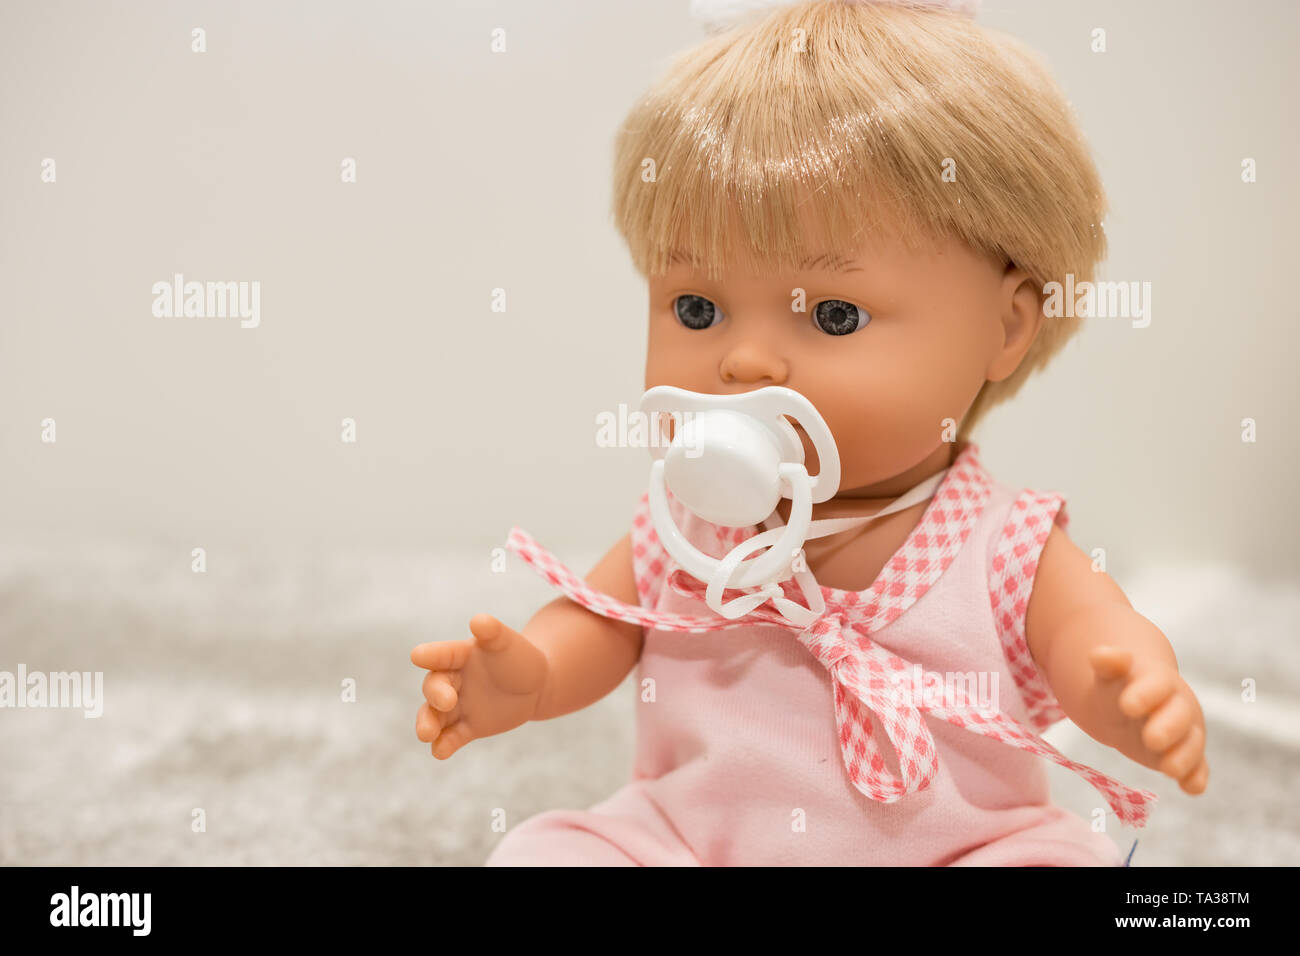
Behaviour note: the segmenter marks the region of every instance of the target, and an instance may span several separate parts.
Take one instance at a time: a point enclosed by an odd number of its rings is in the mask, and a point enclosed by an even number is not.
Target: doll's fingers
[[[1160,670],[1134,680],[1121,693],[1117,702],[1122,713],[1131,718],[1138,718],[1148,715],[1164,702],[1175,692],[1177,685],[1177,674],[1171,670]]]
[[[1193,724],[1187,735],[1171,749],[1166,754],[1157,766],[1158,771],[1178,781],[1183,781],[1196,769],[1204,758],[1203,752],[1205,739],[1205,734],[1201,724]]]
[[[1191,730],[1195,716],[1195,710],[1186,694],[1174,693],[1149,717],[1142,731],[1141,738],[1144,745],[1154,752],[1162,753],[1184,739]]]
[[[417,715],[417,738],[426,743],[435,742],[440,734],[460,720],[461,709],[458,705],[446,712],[436,710],[427,703],[422,704]]]
[[[481,614],[470,620],[469,627],[477,645],[484,650],[492,652],[506,649],[513,643],[513,639],[520,636],[513,630],[491,615]]]
[[[1100,646],[1093,649],[1090,654],[1090,662],[1095,672],[1100,678],[1108,680],[1120,678],[1128,674],[1132,664],[1132,652],[1123,649],[1109,646]]]
[[[473,642],[466,640],[449,640],[419,644],[411,652],[411,660],[416,666],[430,670],[439,671],[458,670],[463,667],[473,646]]]
[[[424,679],[422,687],[423,696],[436,711],[450,711],[457,704],[459,697],[458,692],[461,686],[462,676],[460,671],[443,672],[431,671]]]
[[[420,707],[417,713],[416,728],[417,738],[424,742],[431,742],[437,738],[442,728],[440,715],[425,701]]]
[[[474,739],[474,734],[464,720],[460,720],[446,729],[432,744],[431,752],[434,757],[440,760],[446,760],[467,743]]]
[[[1181,781],[1180,786],[1186,793],[1196,795],[1204,792],[1208,784],[1209,770],[1207,761],[1203,758],[1196,769]]]

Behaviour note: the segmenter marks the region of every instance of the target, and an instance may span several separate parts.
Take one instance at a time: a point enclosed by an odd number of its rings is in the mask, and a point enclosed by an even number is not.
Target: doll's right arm
[[[425,701],[417,716],[417,737],[431,744],[432,755],[444,760],[473,739],[502,733],[530,720],[549,719],[579,710],[602,698],[621,683],[640,657],[644,634],[640,625],[606,619],[564,597],[543,606],[519,634],[489,614],[481,614],[470,620],[472,639],[421,644],[411,652],[412,663],[429,670],[422,685]],[[638,604],[629,534],[619,541],[585,578],[593,588],[629,604]]]

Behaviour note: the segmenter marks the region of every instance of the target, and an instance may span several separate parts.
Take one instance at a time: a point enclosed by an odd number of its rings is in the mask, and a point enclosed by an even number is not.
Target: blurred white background
[[[518,625],[550,594],[522,568],[492,575],[489,555],[516,523],[581,569],[624,532],[648,471],[644,451],[597,448],[594,416],[640,397],[646,292],[609,220],[611,141],[622,116],[672,54],[703,37],[682,0],[439,2],[6,2],[0,8],[0,603],[0,668],[105,670],[106,716],[0,711],[0,783],[0,862],[480,862],[493,841],[483,808],[508,805],[514,815],[593,803],[622,782],[631,753],[628,687],[588,711],[476,744],[447,764],[435,764],[412,734],[420,676],[405,659],[415,641],[460,636],[470,615],[487,609]],[[1044,55],[1079,113],[1111,198],[1105,278],[1152,283],[1151,326],[1095,319],[1061,357],[976,431],[986,464],[1003,481],[1066,492],[1079,545],[1101,548],[1137,606],[1167,631],[1213,711],[1211,794],[1193,802],[1157,777],[1074,740],[1072,754],[1167,797],[1134,863],[1300,861],[1296,820],[1297,610],[1296,427],[1300,312],[1294,290],[1300,186],[1295,176],[1298,6],[1290,2],[987,2],[980,21],[1016,34]],[[179,272],[194,280],[261,281],[261,321],[154,317],[152,285]],[[189,833],[191,807],[221,806],[204,837]],[[1266,712],[1236,702],[1243,678],[1257,678]],[[337,702],[343,677],[361,681],[357,705]],[[207,549],[208,574],[189,572],[193,547]],[[506,29],[507,53],[490,53],[490,30]],[[356,419],[358,442],[340,441],[340,419]],[[357,183],[339,181],[344,157],[356,159]],[[1256,159],[1258,182],[1241,182],[1243,158]],[[40,441],[44,418],[57,421],[57,444]],[[508,312],[489,309],[495,287],[507,290]],[[206,30],[207,52],[191,53],[193,28]],[[1107,52],[1090,51],[1095,27],[1106,29]],[[1245,417],[1257,421],[1257,442],[1240,440]],[[56,160],[57,183],[40,181],[45,158]]]

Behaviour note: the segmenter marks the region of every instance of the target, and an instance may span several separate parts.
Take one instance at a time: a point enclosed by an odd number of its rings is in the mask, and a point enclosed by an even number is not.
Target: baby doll
[[[1062,497],[999,484],[982,466],[970,428],[1060,350],[1081,320],[1044,316],[1046,283],[1090,279],[1104,251],[1102,186],[1068,106],[1044,67],[1017,41],[978,27],[964,10],[912,4],[822,0],[777,5],[682,54],[624,122],[616,148],[614,218],[650,288],[646,384],[723,397],[781,385],[807,398],[829,427],[840,457],[838,492],[812,507],[814,519],[881,517],[810,541],[798,556],[817,582],[813,624],[794,624],[772,611],[791,584],[751,593],[760,604],[739,618],[720,617],[698,581],[667,554],[645,496],[626,534],[582,581],[516,529],[509,545],[566,592],[518,631],[485,614],[470,621],[471,638],[420,645],[411,657],[427,674],[416,732],[444,760],[472,740],[578,710],[605,696],[638,667],[637,756],[631,782],[588,811],[547,811],[509,830],[489,864],[796,865],[1121,865],[1119,849],[1098,827],[1050,803],[1046,760],[1072,768],[1096,786],[1121,824],[1143,825],[1153,796],[1068,760],[1034,733],[1067,716],[1092,737],[1199,794],[1207,785],[1204,718],[1165,638],[1067,536]],[[686,541],[716,559],[760,531],[706,522],[673,499],[671,516]],[[977,676],[992,692],[993,715],[918,692],[936,674]],[[810,471],[816,469],[817,445],[796,428]],[[790,523],[792,503],[783,499],[773,521]],[[896,693],[910,674],[915,694]]]

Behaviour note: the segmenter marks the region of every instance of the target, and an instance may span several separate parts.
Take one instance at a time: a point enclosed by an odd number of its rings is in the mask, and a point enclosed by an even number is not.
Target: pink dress
[[[1008,488],[993,480],[979,462],[977,445],[964,446],[922,517],[870,589],[857,593],[822,587],[829,618],[802,634],[767,620],[720,621],[703,603],[701,586],[676,566],[653,532],[644,495],[634,521],[633,546],[640,610],[596,594],[516,529],[509,546],[577,600],[607,616],[646,622],[645,644],[638,668],[637,757],[630,782],[590,810],[552,810],[528,819],[505,834],[487,865],[1122,865],[1117,845],[1082,818],[1050,804],[1044,757],[1069,766],[1093,782],[1126,822],[1142,825],[1154,794],[1129,788],[1063,757],[1033,733],[1064,716],[1027,650],[1023,623],[1037,558],[1053,523],[1065,526],[1066,516],[1061,496]],[[911,692],[908,707],[880,692],[882,677],[919,676],[910,688],[951,680],[982,689],[982,707],[1000,712],[992,723],[975,718],[948,699]],[[681,531],[705,553],[718,557],[760,529],[726,529],[700,521],[670,501]],[[860,657],[835,670],[850,647]]]

